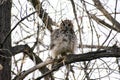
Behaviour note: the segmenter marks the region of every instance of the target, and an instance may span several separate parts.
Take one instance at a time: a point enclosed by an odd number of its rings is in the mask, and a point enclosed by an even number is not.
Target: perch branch
[[[66,56],[68,57],[65,62],[66,65],[69,64],[77,62],[88,61],[96,59],[103,58],[108,57],[106,58],[111,57],[120,57],[120,48],[118,48],[118,47],[114,45],[114,46],[105,50],[103,50],[91,52],[80,54],[75,54],[77,55],[73,54]],[[53,69],[47,72],[38,78],[40,79],[51,73],[57,69],[64,65],[63,62],[61,62],[55,66],[54,67]]]
[[[111,57],[120,57],[120,48],[118,48],[118,47],[114,45],[114,46],[104,50],[90,52],[82,54],[74,54],[68,55],[66,60],[65,61],[66,66],[68,64],[69,64],[77,62],[88,61],[96,59],[103,58],[108,57],[106,58]],[[19,77],[23,77],[23,79],[26,75],[27,73],[27,75],[31,73],[30,72],[36,71],[35,70],[43,67],[53,62],[53,60],[49,61],[46,61],[35,66],[38,66],[36,67],[33,69],[34,68],[28,69],[31,71],[22,72],[24,73],[19,76]],[[62,61],[56,65],[52,68],[53,69],[46,72],[46,73],[39,77],[39,79],[40,79],[50,74],[54,71],[55,71],[59,68],[65,65],[63,63]]]

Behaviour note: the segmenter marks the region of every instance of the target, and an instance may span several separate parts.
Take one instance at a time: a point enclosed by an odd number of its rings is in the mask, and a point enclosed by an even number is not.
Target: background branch
[[[100,1],[98,0],[93,0],[93,1],[95,5],[104,15],[107,19],[111,21],[111,23],[115,25],[116,26],[111,26],[114,28],[116,28],[116,31],[120,32],[120,23],[113,18],[108,12],[102,5]]]
[[[42,3],[38,0],[30,0],[30,1],[35,9],[39,11],[38,14],[38,15],[41,19],[49,31],[52,32],[52,27],[50,26],[54,25],[57,25],[56,22],[53,21],[51,17],[50,19],[50,17],[46,11],[42,8]]]
[[[115,28],[114,27],[103,20],[102,20],[93,14],[90,14],[89,12],[89,14],[93,20],[97,21],[96,22],[105,26],[116,31],[118,30]]]
[[[27,45],[19,45],[17,46],[16,46],[11,49],[12,55],[15,55],[21,52],[22,52],[29,56],[30,59],[37,64],[44,62],[40,59],[40,57],[35,54],[32,49],[33,48],[31,48]],[[43,68],[39,68],[40,72],[43,74],[48,71],[50,70],[46,67],[41,67]],[[45,80],[49,79],[47,78],[49,77],[45,77]],[[15,77],[15,78],[16,79],[18,76]]]

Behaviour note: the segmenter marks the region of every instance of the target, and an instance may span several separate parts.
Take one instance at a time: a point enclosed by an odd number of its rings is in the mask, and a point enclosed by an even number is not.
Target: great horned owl
[[[51,35],[51,42],[50,47],[53,60],[54,59],[56,59],[57,57],[57,59],[61,57],[66,55],[73,54],[75,50],[76,46],[77,39],[75,33],[73,29],[73,25],[71,21],[72,20],[65,20],[61,22],[60,27],[60,28],[53,31]]]

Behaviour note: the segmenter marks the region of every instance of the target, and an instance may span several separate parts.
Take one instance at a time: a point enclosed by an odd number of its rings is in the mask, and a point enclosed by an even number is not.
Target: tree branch
[[[25,51],[26,49],[30,49],[30,47],[27,44],[26,45],[18,45],[11,48],[10,52],[11,51],[11,54],[9,54],[10,56],[15,56],[17,54]],[[79,44],[78,48],[81,48],[81,46],[82,46],[83,48],[98,48],[101,47],[102,49],[105,49],[108,48],[107,46],[97,46],[97,45],[93,45],[91,46],[91,45],[83,44],[83,45],[81,45]],[[2,56],[4,56],[4,54],[1,54]],[[8,55],[8,54],[7,55]],[[39,62],[39,61],[38,62]]]
[[[96,59],[103,58],[108,57],[106,58],[111,57],[120,57],[120,48],[118,48],[118,47],[114,45],[114,46],[105,50],[96,51],[80,54],[74,54],[68,55],[65,61],[66,66],[68,64],[69,64],[77,62],[88,61]],[[43,67],[53,62],[53,60],[49,60],[51,61],[46,61],[37,65],[25,72],[22,72],[24,73],[18,76],[23,78],[22,79],[27,75],[31,73],[30,72],[36,71],[35,70]],[[58,64],[54,66],[52,70],[50,70],[38,78],[40,79],[48,75],[49,74],[50,74],[54,71],[58,69],[63,66],[64,66],[63,62],[61,60],[59,64],[58,62]]]
[[[16,55],[18,53],[23,52],[29,56],[31,60],[35,62],[37,64],[44,62],[40,59],[40,57],[36,55],[30,47],[26,44],[27,45],[19,45],[11,48],[11,51],[12,55]],[[43,74],[48,71],[50,70],[46,67],[41,67],[43,68],[39,68],[40,72]],[[19,76],[16,76],[14,80],[17,80],[15,79]],[[44,80],[47,80],[48,77],[44,77],[47,78]]]
[[[28,48],[30,47],[27,45],[18,45],[13,47],[12,47],[10,51],[11,51],[12,55],[13,56],[14,56],[19,53],[23,52]]]
[[[23,80],[27,75],[36,70],[46,66],[47,65],[54,62],[52,61],[54,60],[50,60],[48,61],[49,60],[46,61],[41,63],[33,67],[26,71],[25,71],[19,75],[18,74],[18,78],[17,76],[14,80]]]
[[[120,32],[120,23],[113,18],[108,12],[102,5],[100,1],[98,0],[93,0],[93,1],[95,5],[103,14],[107,19],[111,21],[113,25],[116,25],[111,27],[116,28],[116,31]]]
[[[35,9],[39,11],[38,14],[38,15],[42,20],[45,25],[50,32],[52,32],[52,27],[50,26],[54,25],[57,25],[56,22],[53,21],[51,17],[50,19],[50,17],[46,11],[42,8],[42,5],[40,1],[38,0],[30,0],[30,1]]]
[[[103,50],[91,52],[80,54],[75,54],[77,55],[74,54],[68,55],[66,61],[64,63],[67,65],[68,64],[74,63],[77,62],[88,61],[96,59],[103,58],[108,57],[106,58],[111,57],[120,57],[120,48],[118,48],[118,47],[114,45],[114,46],[105,50]],[[55,65],[53,69],[47,72],[38,78],[40,79],[51,73],[59,68],[64,65],[63,63],[63,62],[58,63],[56,66]]]
[[[119,31],[111,25],[107,23],[103,20],[102,20],[94,15],[95,14],[90,14],[89,12],[89,14],[93,20],[94,20],[99,24],[101,24],[107,27],[116,31]]]
[[[2,48],[4,44],[8,38],[11,34],[14,29],[24,20],[30,16],[36,13],[38,11],[35,11],[33,12],[28,15],[24,17],[18,22],[17,23],[8,33],[5,37],[6,38],[2,40],[4,41],[1,42],[1,46]]]

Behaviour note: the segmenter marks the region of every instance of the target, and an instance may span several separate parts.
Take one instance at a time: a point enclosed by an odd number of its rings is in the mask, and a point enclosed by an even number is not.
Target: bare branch
[[[48,60],[46,61],[41,63],[33,67],[26,71],[25,71],[19,75],[17,75],[19,76],[14,79],[16,80],[23,80],[26,76],[32,72],[45,66],[51,63],[53,63],[53,60]]]
[[[40,11],[38,13],[39,16],[42,20],[45,25],[50,32],[52,32],[52,27],[50,26],[55,25],[57,24],[51,19],[53,18],[50,18],[50,17],[46,11],[42,8],[42,5],[40,1],[38,0],[30,0],[30,1],[35,9]]]
[[[66,60],[65,63],[66,65],[72,63],[86,61],[88,61],[101,58],[108,57],[106,58],[111,57],[120,57],[120,48],[116,47],[118,46],[112,46],[114,47],[105,50],[90,52],[81,54],[73,55],[75,54],[68,55]],[[47,72],[43,75],[40,77],[38,78],[40,79],[51,73],[57,69],[64,65],[63,62],[59,62],[61,63],[58,63],[58,65],[54,66],[55,67],[51,70]]]
[[[98,0],[93,0],[93,1],[95,5],[104,15],[107,19],[111,21],[113,25],[116,25],[111,27],[116,28],[117,31],[120,32],[120,23],[113,18],[108,12],[102,5],[100,1]]]
[[[82,54],[74,54],[68,55],[65,61],[66,66],[68,64],[69,64],[77,62],[88,61],[101,58],[108,57],[106,58],[111,57],[120,57],[120,48],[116,47],[118,46],[114,46],[105,50],[95,51]],[[22,73],[19,77],[19,79],[22,78],[23,80],[24,77],[37,69],[41,68],[53,62],[53,60],[49,60],[51,61],[46,61],[39,64],[35,66],[27,71]],[[48,75],[49,74],[50,74],[54,71],[55,71],[59,68],[65,65],[63,63],[61,60],[60,63],[59,63],[53,67],[53,69],[47,72],[40,77],[38,78],[40,79]]]
[[[28,45],[19,45],[15,46],[11,48],[12,56],[13,56],[19,53],[24,52],[27,47],[28,49]]]
[[[40,57],[35,54],[32,49],[33,48],[31,48],[27,45],[20,45],[16,46],[11,49],[12,55],[14,55],[18,53],[23,52],[29,56],[31,60],[35,61],[36,65],[37,64],[44,62],[40,59]],[[46,67],[41,67],[43,68],[39,68],[40,72],[43,74],[48,71],[50,70]],[[49,77],[44,77],[47,78]],[[17,76],[16,75],[16,77],[17,77]],[[47,79],[46,78],[46,80],[47,80]]]
[[[90,14],[89,12],[89,14],[91,17],[93,19],[98,23],[103,25],[107,27],[116,31],[118,30],[115,28],[114,27],[103,20],[102,20],[93,14]],[[120,32],[120,31],[119,30],[119,32]]]
[[[4,37],[6,38],[2,41],[1,45],[3,46],[6,41],[11,34],[14,29],[24,20],[30,16],[36,13],[38,11],[35,11],[31,13],[20,20],[10,31],[11,32],[7,32],[9,33]]]

